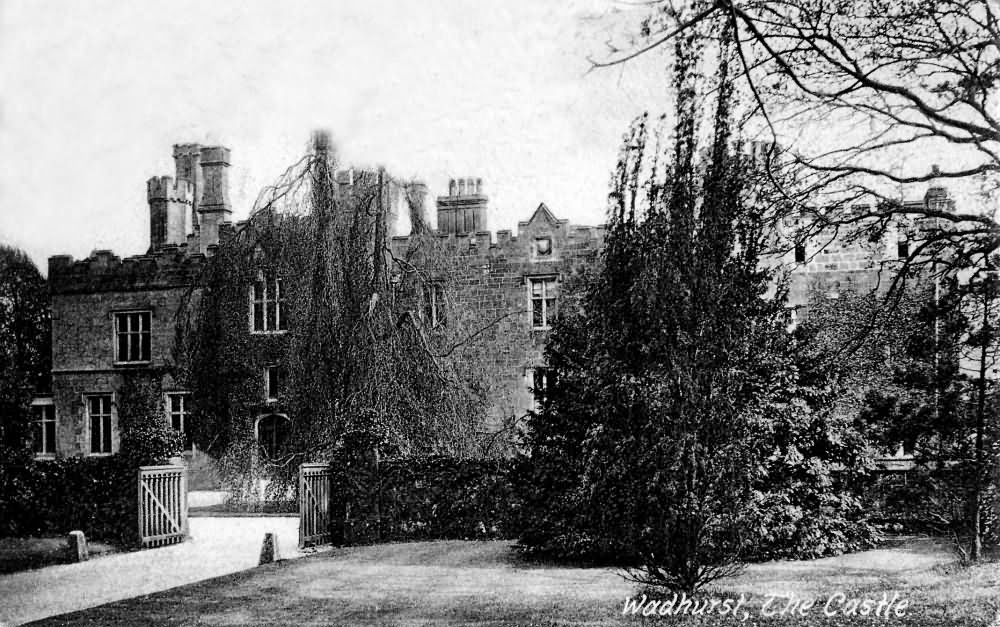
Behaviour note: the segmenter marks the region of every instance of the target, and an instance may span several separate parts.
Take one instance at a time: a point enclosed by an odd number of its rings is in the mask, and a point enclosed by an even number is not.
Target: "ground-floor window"
[[[111,409],[112,399],[111,395],[93,395],[85,398],[89,421],[91,446],[89,451],[93,454],[112,454],[112,418]]]
[[[170,425],[176,431],[182,434],[184,441],[184,446],[185,450],[192,450],[192,436],[189,423],[190,411],[190,394],[185,392],[167,393],[167,408]]]
[[[279,414],[271,414],[259,418],[257,425],[257,438],[260,449],[264,457],[268,459],[273,459],[279,456],[288,438],[290,427],[290,421],[286,416]]]
[[[543,367],[536,367],[528,370],[530,392],[532,395],[532,411],[540,412],[548,402],[548,397],[552,376],[552,372],[549,368]]]
[[[50,403],[32,405],[32,442],[33,450],[36,456],[54,456],[56,452],[56,429],[55,406]]]

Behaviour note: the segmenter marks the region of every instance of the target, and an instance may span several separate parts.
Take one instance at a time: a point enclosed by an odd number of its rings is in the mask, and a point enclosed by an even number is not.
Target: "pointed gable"
[[[546,225],[555,228],[568,223],[568,220],[556,218],[547,206],[543,201],[536,209],[528,221],[524,222],[519,222],[519,227],[525,227],[532,226],[534,227]]]

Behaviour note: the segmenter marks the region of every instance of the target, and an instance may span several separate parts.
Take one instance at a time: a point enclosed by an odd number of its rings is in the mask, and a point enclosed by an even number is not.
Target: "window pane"
[[[32,427],[32,439],[33,451],[36,453],[40,453],[44,452],[43,442],[44,432],[42,422],[34,421]]]
[[[101,452],[100,446],[101,442],[101,420],[99,415],[92,415],[90,420],[91,424],[91,452],[96,453]]]
[[[277,395],[277,372],[275,367],[266,367],[266,394],[268,398],[275,398]]]
[[[267,318],[265,324],[265,329],[272,330],[277,329],[276,320],[276,305],[273,301],[269,301],[266,305],[266,310]]]
[[[100,397],[88,397],[88,413],[93,416],[99,414],[101,409],[100,404]]]
[[[276,304],[277,314],[278,323],[276,328],[279,330],[287,330],[286,313],[281,302]]]
[[[102,419],[102,443],[103,445],[102,452],[111,452],[112,449],[111,444],[111,416],[105,415]]]
[[[55,453],[55,429],[56,425],[54,420],[44,422],[45,442],[44,452],[50,454]]]
[[[140,360],[149,362],[151,353],[151,338],[150,333],[146,330],[141,336]]]
[[[128,347],[127,334],[123,333],[119,333],[117,339],[117,357],[118,361],[127,361],[128,357]]]
[[[543,282],[536,280],[531,280],[531,292],[533,297],[540,296],[542,295],[542,290]]]
[[[253,309],[253,329],[256,331],[260,331],[264,329],[264,324],[263,305],[260,303],[255,303]]]
[[[253,284],[253,300],[258,301],[263,300],[264,296],[264,284],[258,281]]]
[[[542,300],[533,300],[532,302],[533,326],[543,326]]]

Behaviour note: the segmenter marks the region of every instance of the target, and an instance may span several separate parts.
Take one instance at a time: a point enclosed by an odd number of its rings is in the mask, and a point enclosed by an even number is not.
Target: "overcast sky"
[[[482,176],[491,201],[490,229],[513,228],[543,201],[560,217],[591,224],[602,223],[609,178],[621,137],[631,119],[645,109],[663,110],[667,105],[662,59],[651,58],[626,68],[588,73],[587,55],[602,52],[606,0],[543,1],[305,2],[58,2],[0,0],[0,155],[0,240],[25,248],[44,269],[48,255],[66,253],[81,258],[94,249],[109,248],[123,255],[143,253],[149,243],[145,182],[151,176],[173,174],[172,144],[185,142],[220,143],[232,148],[231,184],[235,218],[244,218],[256,193],[305,152],[312,128],[331,130],[343,160],[360,165],[383,164],[396,176],[424,178],[434,196],[444,192],[449,177]]]

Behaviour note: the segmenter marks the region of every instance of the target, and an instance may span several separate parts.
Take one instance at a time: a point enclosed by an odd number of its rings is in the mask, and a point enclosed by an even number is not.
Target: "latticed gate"
[[[328,463],[307,463],[300,465],[298,499],[300,521],[299,522],[299,546],[303,547],[331,543],[332,539],[331,518],[331,492],[332,470]]]
[[[138,475],[138,521],[142,547],[152,547],[181,542],[188,536],[188,512],[186,467],[179,465],[141,466]]]

